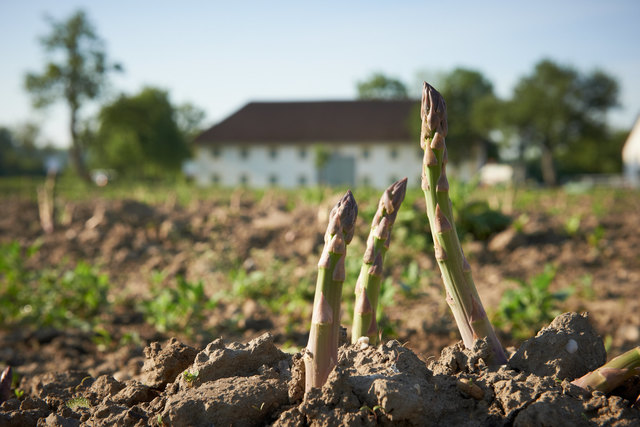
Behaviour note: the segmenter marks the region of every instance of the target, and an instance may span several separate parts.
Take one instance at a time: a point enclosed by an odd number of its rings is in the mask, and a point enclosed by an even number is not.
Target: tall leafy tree
[[[603,144],[607,144],[606,113],[618,103],[619,88],[615,79],[601,71],[584,74],[569,66],[560,65],[546,59],[536,64],[533,73],[522,78],[517,85],[507,111],[507,121],[518,137],[522,149],[533,145],[540,150],[540,166],[543,179],[547,185],[556,185],[558,181],[555,159],[570,150],[581,150],[580,144],[589,141],[599,140]],[[599,157],[594,157],[592,161],[597,162]]]
[[[404,83],[397,79],[390,77],[378,72],[371,75],[369,78],[357,83],[357,95],[358,99],[365,100],[383,99],[387,100],[396,99],[408,99],[408,94],[407,89]]]
[[[122,95],[113,102],[103,107],[98,116],[99,125],[92,151],[92,161],[96,166],[112,168],[123,174],[133,176],[159,176],[179,171],[182,163],[190,154],[186,140],[185,132],[179,127],[177,111],[171,103],[167,92],[156,88],[147,87],[137,94],[132,96]]]
[[[88,180],[89,175],[84,162],[84,146],[80,133],[80,114],[82,106],[88,101],[98,98],[105,88],[108,74],[112,71],[121,69],[120,65],[109,63],[103,43],[84,11],[79,10],[65,20],[59,21],[48,18],[51,28],[51,32],[39,40],[49,57],[41,73],[26,73],[25,86],[32,96],[34,104],[37,108],[44,108],[58,101],[66,102],[70,115],[69,130],[71,138],[70,157],[79,175]]]
[[[495,96],[492,82],[479,71],[465,68],[456,68],[450,71],[438,73],[428,77],[433,77],[433,81],[437,81],[437,89],[444,97],[447,107],[447,113],[449,125],[447,137],[447,142],[455,148],[448,151],[449,158],[454,162],[471,159],[470,150],[477,148],[483,150],[488,157],[497,157],[496,145],[490,136],[492,131],[500,127],[503,102]],[[420,105],[418,104],[409,121],[410,131],[418,141],[420,132]]]
[[[468,149],[479,147],[490,155],[496,155],[492,150],[495,145],[490,136],[491,131],[497,127],[501,104],[494,93],[492,83],[480,71],[464,68],[457,68],[443,75],[439,90],[446,102],[448,120],[450,124],[446,141],[452,146],[464,147]],[[457,149],[449,151],[449,155],[455,158],[466,154],[467,150]]]
[[[176,108],[176,120],[179,127],[186,139],[188,143],[192,142],[198,134],[202,132],[203,128],[203,122],[207,114],[200,108],[191,103],[184,103]]]

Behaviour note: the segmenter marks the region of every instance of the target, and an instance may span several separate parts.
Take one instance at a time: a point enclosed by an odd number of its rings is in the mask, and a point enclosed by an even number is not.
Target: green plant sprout
[[[386,416],[386,412],[384,408],[380,405],[376,405],[372,408],[366,405],[360,407],[360,411],[366,411],[372,415],[377,422],[377,411],[379,411]]]
[[[406,192],[407,177],[394,183],[385,190],[378,204],[378,208],[374,217],[368,239],[362,265],[355,289],[356,300],[352,328],[352,343],[356,343],[362,337],[368,337],[368,342],[372,345],[376,344],[378,335],[377,314],[377,309],[381,283],[384,258],[390,244],[390,237],[394,222]]]
[[[318,262],[318,278],[316,284],[316,292],[313,303],[313,313],[311,317],[311,329],[304,357],[305,371],[305,394],[313,388],[320,387],[326,382],[330,372],[338,362],[338,344],[340,336],[340,300],[342,296],[342,287],[345,277],[344,259],[347,253],[347,246],[351,241],[355,227],[356,218],[358,214],[358,207],[351,191],[347,191],[330,212],[327,230],[324,236],[324,248]]]
[[[9,366],[7,366],[0,375],[0,403],[1,403],[9,399],[10,395],[10,392],[12,384],[13,377],[12,372],[12,368]]]
[[[422,180],[422,188],[425,194],[426,208],[434,244],[435,254],[443,279],[447,294],[447,301],[452,311],[466,348],[472,348],[475,339],[487,337],[492,349],[495,363],[504,364],[507,360],[503,349],[488,318],[476,289],[469,264],[463,254],[454,224],[451,202],[449,196],[449,184],[446,173],[448,159],[445,139],[448,129],[445,99],[431,86],[425,82],[423,88],[421,111],[422,122],[420,144],[424,152]]]
[[[199,375],[199,371],[197,370],[193,372],[188,371],[190,370],[185,370],[183,374],[183,376],[184,380],[188,383],[192,383],[197,379]]]
[[[66,402],[66,406],[71,409],[74,410],[78,408],[91,408],[91,404],[87,398],[80,396],[75,396],[70,399]]]
[[[325,245],[318,264],[318,273],[309,340],[304,357],[305,369],[305,394],[313,388],[322,387],[337,362],[340,326],[340,303],[343,283],[345,279],[345,260],[347,244],[352,240],[358,210],[356,202],[351,192],[347,191],[330,212],[328,226],[324,237]]]
[[[578,379],[575,380],[571,383],[585,389],[591,389],[600,391],[604,393],[609,393],[628,379],[636,375],[640,375],[640,345],[613,359],[602,366]]]

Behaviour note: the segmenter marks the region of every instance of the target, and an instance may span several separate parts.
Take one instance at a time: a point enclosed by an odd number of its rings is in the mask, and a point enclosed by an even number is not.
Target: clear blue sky
[[[257,100],[353,99],[356,83],[377,70],[405,81],[416,95],[420,88],[418,73],[448,71],[459,65],[479,70],[494,83],[498,96],[507,97],[520,77],[531,72],[535,63],[544,57],[586,72],[599,68],[617,78],[621,86],[621,106],[610,117],[616,127],[630,128],[640,110],[640,0],[534,1],[336,1],[313,2],[294,1],[137,1],[0,0],[0,126],[14,126],[31,119],[42,123],[45,139],[61,146],[68,146],[67,115],[61,104],[44,114],[34,110],[22,85],[26,71],[41,71],[46,57],[37,40],[50,29],[43,18],[46,12],[60,21],[79,8],[85,9],[105,43],[110,58],[123,64],[126,73],[112,78],[112,92],[135,93],[147,84],[167,89],[175,103],[191,102],[207,111],[207,125],[217,122],[247,102]]]

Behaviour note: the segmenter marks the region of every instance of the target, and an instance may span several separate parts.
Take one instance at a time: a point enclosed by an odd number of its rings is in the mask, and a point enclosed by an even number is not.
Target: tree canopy
[[[182,163],[190,154],[185,135],[178,125],[176,109],[171,103],[167,92],[156,88],[147,87],[137,94],[132,96],[122,95],[113,102],[103,107],[98,116],[99,126],[92,151],[92,163],[97,167],[111,168],[123,174],[131,176],[157,176],[179,171]]]
[[[540,150],[540,167],[544,182],[549,185],[556,185],[558,181],[556,163],[558,157],[568,152],[580,153],[585,146],[591,146],[593,155],[592,162],[599,162],[598,152],[607,153],[608,130],[606,126],[606,113],[618,103],[618,85],[615,79],[600,70],[584,74],[571,67],[557,64],[549,60],[542,60],[535,67],[533,73],[522,78],[518,83],[506,111],[506,124],[514,130],[523,148],[534,146]]]
[[[59,21],[48,18],[51,28],[51,32],[39,40],[49,57],[41,73],[27,73],[25,77],[25,87],[32,96],[35,108],[43,108],[61,100],[65,102],[70,111],[71,159],[78,173],[85,178],[89,177],[84,162],[84,153],[85,147],[80,136],[80,110],[86,102],[98,98],[105,87],[109,72],[122,69],[119,65],[109,63],[102,41],[83,10],[79,10],[65,20]]]
[[[176,121],[179,128],[185,137],[187,142],[191,143],[199,133],[201,133],[203,129],[203,122],[206,116],[205,112],[200,108],[191,103],[184,103],[176,108]]]
[[[365,100],[386,99],[384,100],[399,99],[408,99],[408,92],[404,83],[397,79],[389,77],[381,73],[374,73],[371,77],[357,83],[357,95],[358,99]]]
[[[457,68],[443,76],[440,91],[446,101],[449,126],[447,140],[450,146],[463,147],[470,149],[476,146],[481,146],[489,152],[494,145],[489,135],[498,124],[500,103],[494,93],[492,84],[480,71],[463,68]],[[459,158],[469,150],[459,149],[448,152],[452,159]]]

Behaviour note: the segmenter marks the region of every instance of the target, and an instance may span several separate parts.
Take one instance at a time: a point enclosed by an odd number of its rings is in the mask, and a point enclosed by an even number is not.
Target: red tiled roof
[[[251,102],[227,118],[205,131],[196,138],[195,142],[199,144],[238,143],[276,143],[353,142],[379,142],[410,141],[414,133],[410,131],[411,115],[419,115],[419,102],[411,100],[375,100],[371,101],[331,101],[309,102]],[[415,125],[419,127],[419,120],[414,120]]]

